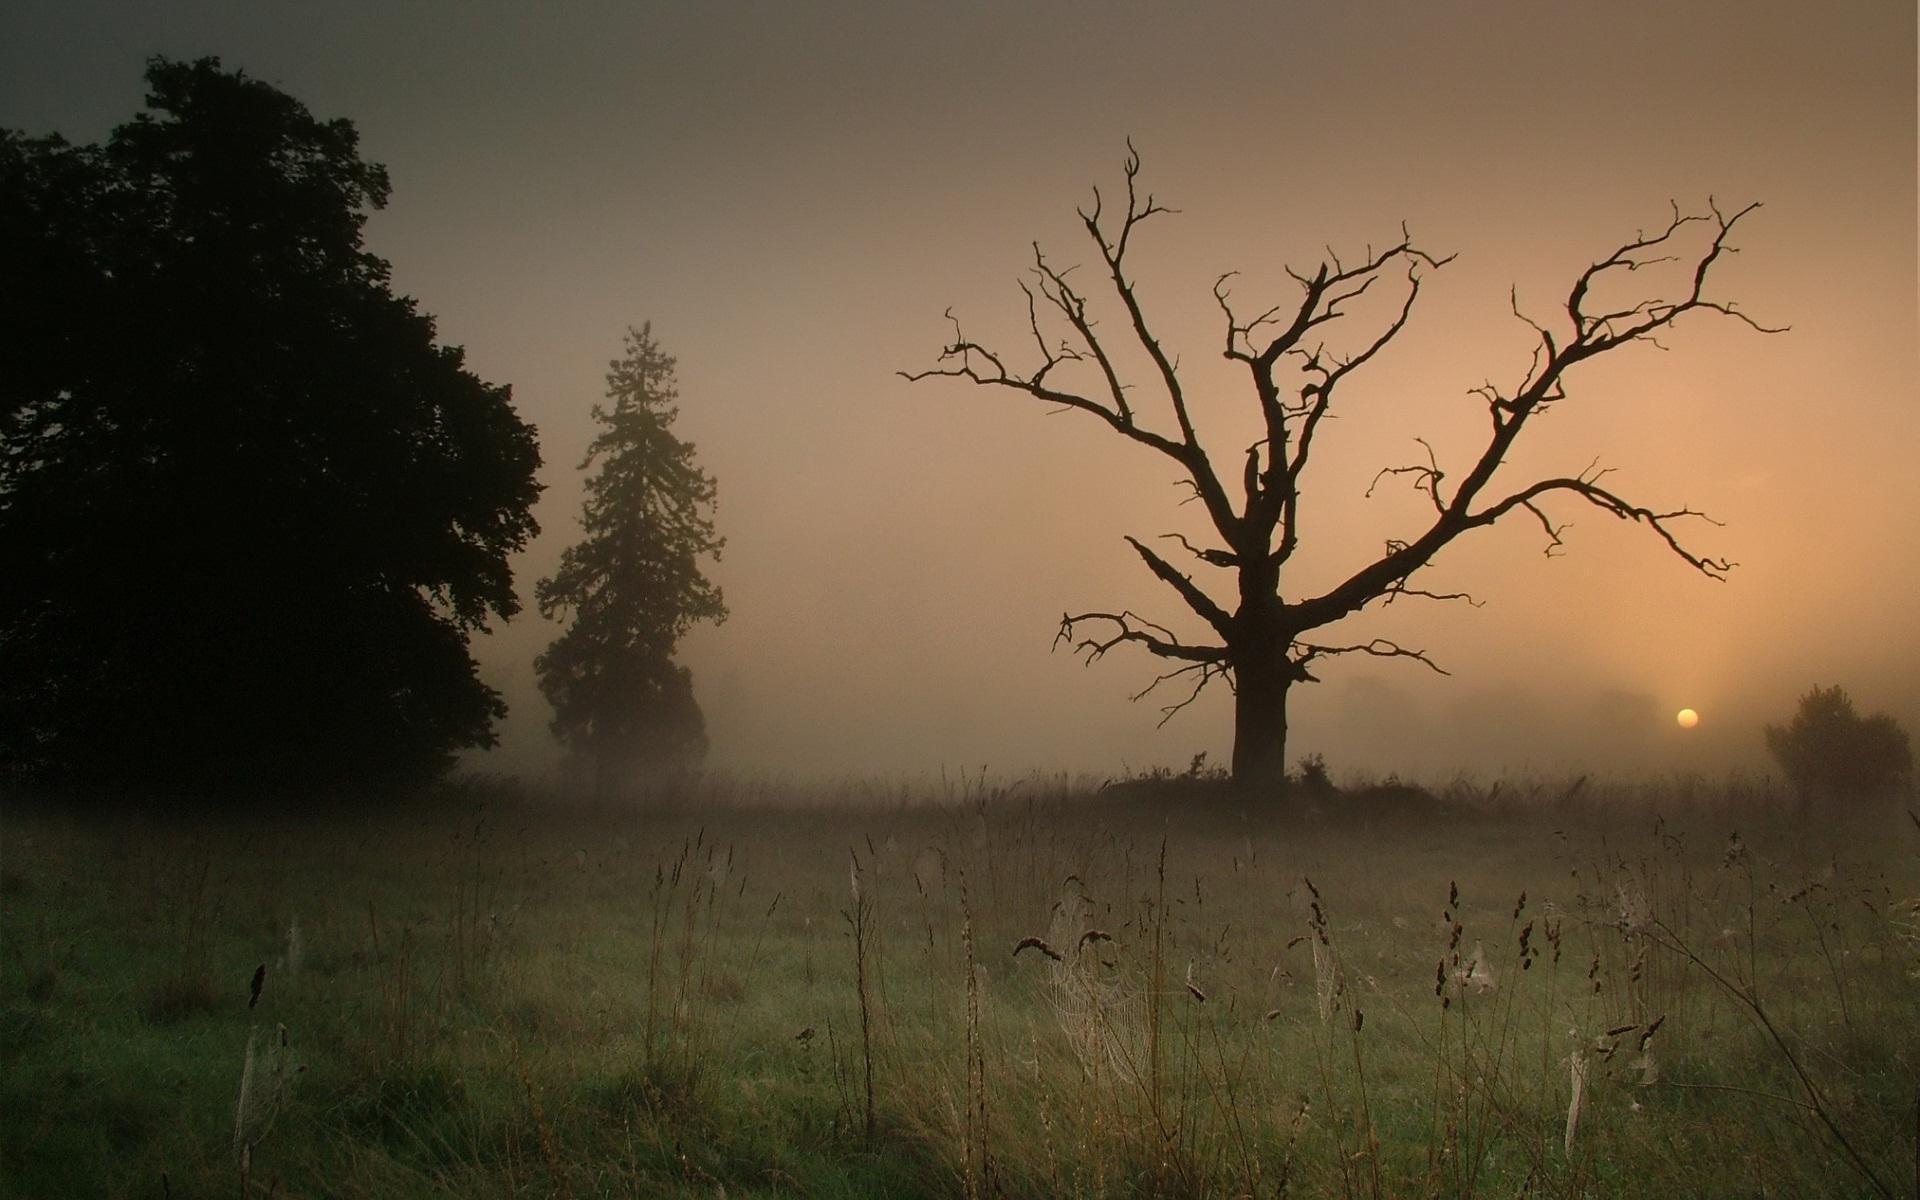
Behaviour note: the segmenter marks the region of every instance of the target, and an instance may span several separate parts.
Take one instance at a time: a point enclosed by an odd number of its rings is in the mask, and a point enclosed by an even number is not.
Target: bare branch
[[[1065,643],[1090,666],[1114,647],[1128,643],[1140,645],[1156,656],[1184,663],[1161,674],[1129,699],[1138,702],[1167,681],[1192,676],[1195,684],[1185,698],[1160,708],[1162,715],[1157,727],[1165,725],[1172,716],[1192,703],[1213,679],[1224,679],[1231,689],[1234,681],[1226,647],[1185,645],[1170,631],[1127,610],[1120,613],[1094,612],[1063,615],[1054,643],[1055,649]],[[1079,626],[1096,621],[1110,627],[1103,636],[1081,635]]]
[[[1224,356],[1230,359],[1250,363],[1256,361],[1251,349],[1252,335],[1258,330],[1269,325],[1277,324],[1276,316],[1281,310],[1281,306],[1274,305],[1244,324],[1237,321],[1229,303],[1229,292],[1226,287],[1227,282],[1239,272],[1227,272],[1217,279],[1213,292],[1217,304],[1226,319],[1226,339]]]
[[[1184,535],[1177,533],[1160,534],[1161,539],[1176,540],[1192,555],[1211,566],[1226,568],[1237,566],[1241,561],[1238,556],[1229,551],[1213,548],[1195,546]]]
[[[1140,541],[1130,536],[1126,538],[1154,574],[1175,590],[1195,613],[1203,618],[1224,638],[1231,638],[1233,629],[1232,618],[1196,585],[1190,577],[1180,572]]]
[[[1468,519],[1472,526],[1489,525],[1517,507],[1526,509],[1540,522],[1549,539],[1546,551],[1550,556],[1560,550],[1566,525],[1553,523],[1535,501],[1556,491],[1573,494],[1619,519],[1646,525],[1679,557],[1708,578],[1723,581],[1737,564],[1728,559],[1699,555],[1684,546],[1669,524],[1682,519],[1699,519],[1715,525],[1722,524],[1701,512],[1688,508],[1659,511],[1633,504],[1597,483],[1608,471],[1590,471],[1579,477],[1544,480],[1510,496]]]
[[[1363,495],[1370,500],[1383,477],[1406,475],[1412,476],[1415,489],[1428,495],[1436,512],[1445,513],[1446,506],[1437,489],[1446,476],[1439,466],[1432,446],[1426,439],[1416,437],[1416,441],[1426,450],[1429,463],[1385,468],[1378,472]]]
[[[1243,324],[1234,318],[1223,281],[1216,285],[1216,300],[1228,319],[1228,357],[1247,364],[1266,419],[1270,462],[1259,478],[1258,495],[1250,477],[1245,523],[1257,529],[1280,528],[1280,544],[1270,559],[1282,563],[1297,549],[1299,484],[1320,425],[1330,414],[1336,388],[1347,375],[1370,361],[1405,328],[1421,289],[1421,269],[1443,267],[1452,257],[1436,258],[1413,245],[1403,226],[1401,241],[1376,255],[1370,247],[1363,261],[1350,269],[1333,252],[1311,277],[1288,268],[1302,289],[1301,301],[1291,323],[1256,353],[1249,343],[1253,329],[1277,322],[1274,308]],[[1405,263],[1407,288],[1396,316],[1355,354],[1343,357],[1329,355],[1323,345],[1308,351],[1301,343],[1306,332],[1347,315],[1346,304],[1366,294],[1395,260]],[[1307,382],[1297,390],[1298,401],[1286,400],[1275,369],[1283,357],[1297,358]]]
[[[1330,646],[1295,641],[1290,648],[1291,659],[1300,680],[1317,682],[1317,678],[1309,672],[1308,667],[1316,658],[1356,653],[1385,658],[1406,658],[1419,662],[1440,675],[1449,675],[1447,671],[1440,667],[1423,651],[1403,647],[1387,639],[1376,638],[1364,643],[1341,646]]]
[[[1222,662],[1194,662],[1159,675],[1143,689],[1129,697],[1130,701],[1137,702],[1153,692],[1161,684],[1188,674],[1196,677],[1192,689],[1185,698],[1161,707],[1162,715],[1155,728],[1164,727],[1173,716],[1194,702],[1214,678],[1225,679],[1231,689],[1233,682],[1231,668]]]
[[[1129,610],[1118,613],[1096,612],[1063,615],[1053,644],[1055,649],[1065,643],[1090,666],[1116,646],[1126,643],[1138,644],[1157,656],[1192,662],[1226,663],[1228,655],[1225,647],[1184,644],[1166,627],[1144,620]],[[1081,636],[1077,627],[1087,622],[1102,622],[1114,627],[1107,637]]]
[[[1523,313],[1519,305],[1516,285],[1510,289],[1510,304],[1513,315],[1534,330],[1548,359],[1556,353],[1557,347],[1554,337],[1550,331]],[[1540,349],[1536,349],[1534,360],[1534,370],[1540,360]],[[1533,369],[1530,369],[1528,379],[1532,379]]]
[[[1709,271],[1722,254],[1733,252],[1726,242],[1737,222],[1760,207],[1759,203],[1750,204],[1728,217],[1710,199],[1708,214],[1681,215],[1676,204],[1669,225],[1656,236],[1641,235],[1582,273],[1568,297],[1566,309],[1575,331],[1575,339],[1555,360],[1577,361],[1665,328],[1686,312],[1701,309],[1732,317],[1763,333],[1784,332],[1787,327],[1765,327],[1730,304],[1706,299],[1703,292]],[[1677,302],[1650,297],[1626,308],[1590,314],[1585,307],[1592,286],[1610,271],[1634,271],[1657,264],[1684,261],[1679,255],[1648,255],[1641,252],[1669,244],[1687,225],[1709,222],[1716,227],[1709,247],[1695,262],[1688,294]]]
[[[1132,427],[1134,419],[1126,397],[1126,389],[1105,349],[1093,332],[1092,323],[1087,314],[1086,302],[1069,284],[1066,277],[1070,271],[1055,271],[1047,263],[1037,241],[1033,246],[1035,266],[1034,274],[1039,277],[1043,292],[1068,321],[1098,365],[1105,381],[1116,412],[1124,424]],[[1072,356],[1075,361],[1083,360],[1082,355],[1075,352]],[[1036,327],[1036,342],[1040,338]]]
[[[1465,592],[1436,592],[1429,590],[1409,587],[1402,581],[1397,581],[1383,593],[1383,605],[1390,605],[1398,599],[1409,598],[1451,602],[1464,602],[1474,608],[1484,607],[1484,602]]]
[[[1320,380],[1302,391],[1303,401],[1310,392],[1314,398],[1301,426],[1293,459],[1287,466],[1288,475],[1296,480],[1307,464],[1315,430],[1331,406],[1334,389],[1345,376],[1370,360],[1403,330],[1409,318],[1421,288],[1421,278],[1416,268],[1418,261],[1426,261],[1438,267],[1451,258],[1435,263],[1423,254],[1408,247],[1406,252],[1418,256],[1407,272],[1408,290],[1399,313],[1389,326],[1358,354],[1340,362],[1330,369],[1323,365],[1319,354],[1311,355],[1304,369],[1320,376]]]
[[[1131,282],[1125,277],[1124,258],[1134,227],[1153,216],[1178,211],[1158,204],[1150,192],[1142,203],[1135,184],[1140,165],[1138,155],[1129,142],[1129,154],[1124,166],[1127,188],[1127,208],[1118,234],[1110,237],[1102,226],[1102,200],[1096,188],[1093,210],[1078,210],[1083,224],[1106,265],[1116,297],[1126,311],[1135,339],[1146,352],[1157,370],[1177,424],[1184,453],[1177,456],[1188,469],[1216,527],[1231,541],[1237,520],[1195,430],[1175,363],[1152,333]]]
[[[1037,372],[1025,376],[1011,371],[993,350],[965,338],[950,309],[946,316],[954,325],[954,340],[939,354],[939,366],[916,372],[896,372],[909,383],[932,377],[960,378],[981,386],[997,387],[1024,393],[1053,406],[1084,411],[1097,416],[1122,435],[1158,451],[1190,468],[1192,455],[1185,446],[1136,425],[1129,410],[1117,399],[1113,408],[1079,394],[1051,387],[1044,378],[1059,361],[1066,361],[1059,352],[1048,352],[1036,324],[1032,334],[1042,349],[1043,364]],[[1032,315],[1033,293],[1025,288]],[[1116,398],[1124,394],[1116,382],[1113,390]]]
[[[1213,522],[1230,545],[1236,541],[1238,519],[1192,424],[1177,372],[1178,364],[1154,339],[1124,268],[1124,257],[1136,225],[1156,215],[1175,212],[1148,194],[1142,199],[1136,185],[1140,167],[1138,154],[1130,145],[1124,167],[1128,202],[1117,233],[1109,235],[1103,224],[1104,200],[1096,187],[1092,207],[1078,212],[1106,267],[1116,296],[1126,312],[1133,336],[1146,351],[1162,381],[1179,433],[1175,439],[1141,427],[1109,347],[1098,335],[1085,298],[1068,280],[1071,269],[1055,269],[1035,244],[1032,286],[1021,284],[1028,308],[1029,333],[1040,356],[1040,367],[1027,374],[1011,368],[996,352],[963,336],[956,321],[954,337],[931,369],[898,373],[911,383],[934,376],[963,379],[975,384],[1022,392],[1058,409],[1075,409],[1098,416],[1112,429],[1179,462]],[[1106,394],[1101,399],[1052,383],[1051,376],[1057,366],[1090,362],[1098,367]],[[1040,325],[1040,301],[1055,310],[1073,331],[1074,340],[1052,345]]]
[[[1540,481],[1476,512],[1474,507],[1533,414],[1566,397],[1564,375],[1580,362],[1634,341],[1650,341],[1685,313],[1700,310],[1733,317],[1761,332],[1781,332],[1751,319],[1729,303],[1708,299],[1704,290],[1713,264],[1732,250],[1727,240],[1739,221],[1759,207],[1752,204],[1728,216],[1710,202],[1707,215],[1675,215],[1658,234],[1642,234],[1583,271],[1570,293],[1565,308],[1573,327],[1570,340],[1560,341],[1532,321],[1541,339],[1523,387],[1509,397],[1490,383],[1473,391],[1487,403],[1492,424],[1487,443],[1425,532],[1362,568],[1327,593],[1289,606],[1300,628],[1313,628],[1347,615],[1396,586],[1426,565],[1439,550],[1468,529],[1484,526],[1517,509],[1528,511],[1548,535],[1548,554],[1561,549],[1564,526],[1556,525],[1534,501],[1553,492],[1568,491],[1611,514],[1650,527],[1682,560],[1712,578],[1722,578],[1735,565],[1729,560],[1701,555],[1685,547],[1671,526],[1675,521],[1704,515],[1690,508],[1660,511],[1630,503],[1599,484],[1596,474]],[[1676,300],[1649,297],[1596,312],[1589,299],[1599,281],[1669,262],[1692,262],[1686,294]],[[1672,249],[1678,234],[1697,224],[1713,228],[1707,247],[1685,257]],[[1404,472],[1431,482],[1431,467]]]

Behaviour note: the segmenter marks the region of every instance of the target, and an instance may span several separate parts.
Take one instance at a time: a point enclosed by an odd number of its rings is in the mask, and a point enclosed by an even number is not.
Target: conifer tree
[[[567,628],[535,662],[543,692],[556,711],[552,729],[591,769],[596,793],[604,798],[625,782],[684,769],[703,759],[707,746],[703,716],[693,696],[690,671],[672,660],[679,640],[694,623],[727,616],[720,590],[702,573],[702,557],[718,558],[725,542],[714,528],[715,480],[694,462],[694,447],[671,432],[678,412],[675,361],[655,343],[649,323],[627,331],[623,356],[610,364],[605,403],[591,410],[600,428],[579,469],[589,471],[582,517],[584,539],[564,553],[556,574],[537,583],[536,600],[543,617],[568,620]]]

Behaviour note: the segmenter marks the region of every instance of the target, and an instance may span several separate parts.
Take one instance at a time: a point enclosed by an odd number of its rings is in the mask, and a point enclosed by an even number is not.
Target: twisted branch
[[[1316,658],[1358,653],[1383,658],[1404,658],[1417,661],[1442,676],[1451,674],[1430,658],[1425,651],[1403,647],[1387,639],[1376,638],[1364,643],[1341,646],[1322,645],[1295,641],[1290,648],[1290,659],[1299,681],[1318,682],[1308,669]]]

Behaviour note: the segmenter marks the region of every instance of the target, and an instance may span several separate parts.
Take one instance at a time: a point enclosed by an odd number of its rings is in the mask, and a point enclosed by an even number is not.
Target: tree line
[[[393,292],[389,264],[364,246],[363,225],[391,194],[386,168],[363,160],[351,121],[318,119],[290,95],[212,60],[153,59],[145,108],[96,146],[10,131],[0,134],[0,260],[8,265],[0,388],[0,777],[65,788],[226,793],[404,783],[437,776],[460,750],[493,745],[505,702],[479,677],[468,639],[520,610],[509,559],[537,533],[539,441],[506,387],[479,378],[413,299]],[[591,759],[669,765],[704,750],[701,717],[674,645],[692,621],[721,619],[726,609],[698,563],[721,549],[711,521],[715,485],[671,432],[674,364],[640,328],[613,369],[590,464],[585,539],[535,591],[541,611],[572,619],[538,666],[560,737]]]
[[[506,386],[482,380],[363,242],[364,223],[392,191],[385,167],[362,160],[351,121],[317,119],[297,99],[214,60],[152,59],[146,107],[97,146],[0,130],[0,258],[8,267],[0,370],[0,779],[67,787],[237,795],[290,784],[306,790],[413,782],[441,774],[462,750],[494,745],[504,699],[480,679],[469,639],[520,610],[509,559],[535,536],[541,447]],[[1215,681],[1234,690],[1234,781],[1269,792],[1285,788],[1289,694],[1329,663],[1356,654],[1439,666],[1425,651],[1385,638],[1317,633],[1397,601],[1469,601],[1467,593],[1426,583],[1427,570],[1455,541],[1502,521],[1533,522],[1549,555],[1564,549],[1567,522],[1552,506],[1579,503],[1646,530],[1698,576],[1722,581],[1735,564],[1693,548],[1685,533],[1700,511],[1627,499],[1597,467],[1516,481],[1504,468],[1518,440],[1571,394],[1587,363],[1710,315],[1774,333],[1710,289],[1738,225],[1759,206],[1681,213],[1612,249],[1576,275],[1558,312],[1525,322],[1535,343],[1527,370],[1473,393],[1486,421],[1482,442],[1461,463],[1443,463],[1424,439],[1421,459],[1383,465],[1374,483],[1412,485],[1432,513],[1318,592],[1293,586],[1290,563],[1310,522],[1309,463],[1350,400],[1348,384],[1405,330],[1426,281],[1450,262],[1407,237],[1289,274],[1297,294],[1245,307],[1225,274],[1214,286],[1223,355],[1246,373],[1248,409],[1263,435],[1245,448],[1208,446],[1194,420],[1176,357],[1157,338],[1127,261],[1143,225],[1173,211],[1139,187],[1140,159],[1128,149],[1123,198],[1078,211],[1099,267],[1087,288],[1036,246],[1024,290],[1031,351],[1020,356],[969,338],[957,322],[935,365],[905,378],[943,377],[1082,414],[1172,466],[1213,527],[1216,543],[1126,541],[1208,636],[1197,641],[1119,605],[1064,614],[1056,642],[1090,661],[1132,645],[1166,665],[1135,699],[1166,683],[1188,688],[1162,710],[1170,718]],[[676,365],[645,324],[628,330],[583,460],[582,538],[532,590],[539,611],[565,627],[535,663],[556,736],[574,751],[601,797],[648,773],[680,771],[706,754],[704,721],[676,647],[694,623],[724,621],[727,606],[706,570],[725,548],[713,519],[717,485],[676,433]],[[1888,717],[1857,718],[1842,691],[1813,692],[1791,726],[1766,730],[1768,747],[1800,791],[1889,787],[1911,772],[1906,736]]]

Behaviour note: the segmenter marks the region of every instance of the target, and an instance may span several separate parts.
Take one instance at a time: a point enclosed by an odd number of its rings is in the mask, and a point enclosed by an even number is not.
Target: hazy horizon
[[[1518,1],[1440,6],[816,5],[385,6],[17,4],[0,17],[0,126],[94,142],[139,110],[145,58],[215,56],[360,129],[362,155],[390,168],[394,197],[368,224],[368,244],[483,378],[507,385],[543,443],[542,536],[514,563],[524,614],[475,644],[483,675],[512,705],[499,750],[466,760],[481,769],[541,773],[558,759],[531,662],[558,630],[531,609],[532,586],[579,535],[580,460],[622,330],[646,321],[680,367],[680,432],[717,480],[729,621],[684,642],[719,769],[805,778],[966,770],[1111,772],[1229,757],[1232,715],[1222,687],[1158,730],[1158,703],[1127,701],[1157,673],[1149,658],[1117,652],[1090,668],[1050,646],[1062,611],[1130,608],[1179,627],[1176,603],[1121,540],[1195,529],[1164,463],[1084,417],[937,379],[910,385],[895,373],[934,365],[952,309],[979,342],[1030,351],[1019,280],[1037,239],[1059,264],[1091,260],[1074,207],[1117,187],[1129,137],[1144,159],[1142,183],[1181,213],[1143,228],[1132,273],[1159,335],[1181,359],[1203,431],[1232,428],[1251,396],[1220,356],[1213,280],[1229,270],[1250,307],[1291,299],[1286,273],[1399,235],[1458,260],[1432,276],[1404,336],[1356,376],[1309,482],[1315,505],[1292,594],[1330,583],[1418,521],[1422,499],[1403,486],[1364,492],[1377,469],[1412,460],[1423,436],[1457,463],[1485,421],[1467,388],[1521,377],[1532,342],[1510,307],[1550,320],[1580,270],[1670,213],[1759,201],[1710,291],[1788,333],[1768,336],[1703,314],[1573,380],[1569,398],[1523,441],[1513,472],[1575,473],[1596,457],[1635,501],[1707,511],[1688,544],[1739,563],[1724,584],[1702,578],[1646,532],[1565,502],[1566,553],[1548,560],[1538,525],[1508,523],[1443,553],[1424,584],[1472,592],[1485,606],[1393,604],[1336,627],[1427,649],[1451,676],[1403,663],[1336,661],[1293,697],[1290,758],[1323,752],[1336,774],[1607,770],[1624,775],[1765,768],[1759,729],[1822,684],[1920,730],[1920,469],[1920,304],[1916,304],[1916,14],[1911,4],[1620,6],[1544,14]]]

